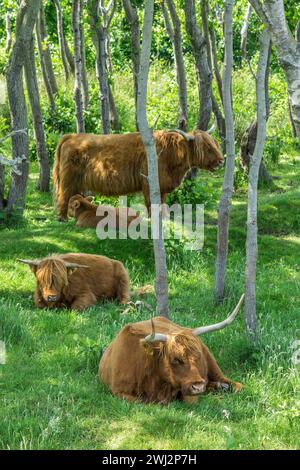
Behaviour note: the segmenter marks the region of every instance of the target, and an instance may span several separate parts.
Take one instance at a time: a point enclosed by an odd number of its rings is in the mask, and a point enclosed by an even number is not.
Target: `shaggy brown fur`
[[[241,385],[232,381],[224,376],[213,356],[208,349],[197,337],[193,336],[191,329],[181,327],[162,317],[155,317],[154,320],[156,332],[170,335],[167,342],[144,343],[143,339],[151,333],[151,324],[149,320],[127,325],[119,333],[106,350],[100,362],[99,371],[100,380],[109,387],[113,394],[128,400],[140,400],[144,402],[167,403],[177,398],[190,403],[197,401],[198,395],[209,389],[217,390],[231,388],[239,392]]]
[[[99,222],[100,221],[107,216],[108,211],[114,211],[115,217],[115,228],[111,224],[109,228],[114,228],[119,229],[121,224],[121,228],[125,228],[129,226],[131,222],[139,218],[139,213],[136,212],[126,207],[117,208],[110,206],[101,206],[103,215],[96,215],[98,206],[92,203],[93,197],[85,197],[79,194],[70,197],[68,208],[68,215],[75,218],[77,222],[75,226],[86,228],[96,228]]]
[[[67,220],[68,201],[74,195],[88,190],[108,196],[130,194],[142,191],[144,195],[146,205],[149,211],[150,204],[148,183],[146,178],[147,172],[147,159],[140,133],[99,135],[89,134],[71,134],[63,136],[57,147],[53,172],[54,191],[56,202],[57,213],[60,220]],[[186,172],[193,166],[211,171],[219,167],[224,161],[218,144],[209,134],[203,131],[197,130],[193,132],[194,140],[189,142],[182,136],[174,132],[158,131],[154,133],[159,159],[159,174],[162,202],[164,202],[167,194],[179,186]]]
[[[83,310],[94,304],[101,299],[112,299],[117,298],[120,303],[127,303],[130,297],[129,288],[129,277],[122,263],[103,256],[84,254],[76,254],[70,253],[68,254],[52,256],[39,261],[22,261],[29,264],[36,278],[36,288],[34,296],[35,306],[39,308],[61,308],[66,307],[78,310]],[[81,266],[73,268],[72,264]],[[67,266],[71,262],[71,267]]]

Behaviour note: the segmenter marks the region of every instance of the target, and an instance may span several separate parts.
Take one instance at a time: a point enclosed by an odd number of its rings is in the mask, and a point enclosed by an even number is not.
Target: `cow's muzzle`
[[[196,382],[191,385],[189,389],[189,394],[192,395],[198,395],[204,393],[206,388],[206,382],[204,381],[202,382]]]
[[[58,296],[56,295],[50,295],[47,297],[47,301],[50,302],[56,302],[58,300]]]

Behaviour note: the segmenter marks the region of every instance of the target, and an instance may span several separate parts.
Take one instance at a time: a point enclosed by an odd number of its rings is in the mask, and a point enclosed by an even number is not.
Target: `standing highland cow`
[[[148,211],[150,211],[150,202],[147,175],[147,159],[143,143],[139,133],[100,135],[88,134],[70,134],[63,136],[57,147],[53,172],[53,179],[57,213],[59,220],[67,220],[68,204],[69,200],[73,195],[87,191],[108,196],[126,195],[142,191]],[[212,171],[223,164],[223,159],[218,143],[206,132],[197,130],[192,133],[186,133],[182,131],[158,131],[154,133],[159,159],[159,176],[162,202],[165,202],[166,195],[178,187],[187,171],[192,167],[196,167]]]

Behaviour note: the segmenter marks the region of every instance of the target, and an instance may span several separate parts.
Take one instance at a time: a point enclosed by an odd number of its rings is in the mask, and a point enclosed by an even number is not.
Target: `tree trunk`
[[[43,125],[40,101],[40,97],[37,78],[35,62],[34,40],[33,35],[27,47],[24,51],[26,55],[26,59],[24,64],[27,89],[33,118],[36,145],[37,155],[40,167],[40,174],[38,186],[38,189],[43,192],[49,192],[50,176],[50,169],[48,152],[47,150],[45,134]]]
[[[68,61],[67,56],[66,47],[66,43],[64,35],[63,24],[62,11],[61,7],[60,2],[59,0],[54,0],[55,6],[56,6],[57,16],[57,31],[59,43],[61,58],[63,66],[66,81],[67,80],[68,80],[70,74]]]
[[[26,104],[23,85],[23,67],[25,59],[24,49],[29,48],[29,46],[40,6],[40,0],[23,1],[20,5],[16,22],[15,41],[10,55],[6,78],[12,125],[12,130],[24,129],[28,129],[28,124]],[[12,134],[12,158],[25,157],[20,165],[18,174],[14,170],[12,174],[7,206],[7,213],[11,215],[14,211],[17,215],[22,215],[24,210],[29,166],[28,132]]]
[[[123,0],[123,6],[125,11],[126,17],[129,23],[131,31],[131,55],[133,70],[134,86],[134,90],[136,113],[136,126],[138,131],[137,106],[138,79],[139,68],[140,66],[140,26],[137,8],[133,7],[130,0]]]
[[[187,131],[188,111],[187,86],[183,54],[182,49],[182,40],[180,19],[176,11],[176,8],[173,0],[163,0],[162,6],[165,22],[166,29],[172,43],[173,48],[176,72],[178,94],[180,109],[180,113],[178,119],[178,128]],[[172,25],[170,19],[169,12],[172,20]]]
[[[10,51],[12,43],[11,25],[10,14],[8,13],[7,12],[5,16],[6,32],[6,46],[5,50],[7,54]]]
[[[115,102],[111,87],[111,86],[112,85],[108,84],[109,90],[109,97],[110,117],[110,123],[111,127],[115,132],[119,133],[121,129],[118,112]]]
[[[75,60],[65,36],[64,35],[65,46],[66,56],[70,69],[71,72],[74,76],[75,72]]]
[[[277,51],[280,63],[286,78],[291,108],[291,112],[295,127],[297,137],[300,141],[300,43],[292,35],[288,27],[286,20],[283,0],[265,0],[263,6],[259,0],[249,0],[266,27],[270,32],[272,41]]]
[[[217,301],[223,300],[225,293],[225,281],[227,264],[228,248],[229,224],[229,217],[232,201],[235,161],[235,133],[232,102],[232,80],[233,58],[233,41],[232,16],[234,0],[225,0],[224,26],[225,44],[225,55],[223,79],[223,93],[224,109],[226,129],[226,161],[224,178],[221,197],[219,205],[218,224],[217,256],[216,263],[215,286],[215,294]]]
[[[1,164],[0,165],[0,211],[3,211],[4,207],[4,203],[5,185],[5,166]]]
[[[211,116],[212,106],[212,74],[207,61],[206,42],[197,22],[195,7],[195,0],[186,0],[184,4],[186,29],[191,41],[196,68],[197,73],[198,89],[199,94],[200,108],[197,126],[198,129],[207,130]]]
[[[85,38],[84,23],[83,14],[84,0],[80,0],[80,36],[81,46],[82,68],[82,84],[84,100],[84,108],[86,111],[89,107],[89,86],[87,73],[86,58]]]
[[[99,92],[102,126],[103,134],[110,134],[109,97],[109,86],[106,67],[105,37],[105,31],[101,19],[98,15],[98,0],[89,0],[88,4],[92,39],[96,50],[96,70],[99,87]]]
[[[72,23],[74,42],[75,71],[74,90],[74,96],[76,111],[77,133],[85,133],[84,113],[83,108],[82,83],[82,57],[81,55],[82,51],[80,29],[80,0],[72,0]]]
[[[58,88],[56,79],[53,68],[51,53],[49,45],[46,25],[45,14],[43,5],[42,1],[40,10],[39,17],[37,24],[39,24],[41,38],[43,55],[44,62],[47,74],[51,87],[52,91],[54,95],[58,93]]]
[[[168,318],[168,292],[167,277],[166,258],[164,246],[162,226],[162,212],[158,170],[158,160],[155,141],[153,133],[148,124],[146,107],[147,97],[147,89],[149,69],[154,5],[154,0],[146,0],[144,17],[143,34],[140,68],[138,80],[137,114],[139,127],[147,155],[149,192],[151,204],[151,225],[153,237],[156,273],[156,285],[157,313]]]
[[[54,93],[51,85],[49,76],[48,75],[48,70],[45,63],[44,51],[43,46],[40,27],[40,23],[41,22],[37,21],[36,26],[36,32],[37,42],[39,54],[41,70],[42,70],[42,75],[46,91],[52,111],[54,111],[56,106],[55,105]]]
[[[245,304],[247,329],[252,339],[256,342],[258,338],[258,328],[256,312],[256,268],[258,248],[257,243],[257,193],[259,170],[262,158],[266,137],[267,110],[266,105],[265,78],[266,70],[268,66],[268,59],[270,43],[270,33],[265,29],[261,35],[260,44],[260,55],[257,74],[256,84],[257,106],[257,136],[255,150],[250,162],[248,190],[247,238],[246,245],[246,300]]]
[[[252,14],[252,8],[251,4],[247,4],[247,9],[245,15],[244,22],[241,31],[241,45],[242,59],[245,60],[247,59],[247,45],[248,33],[249,25]]]

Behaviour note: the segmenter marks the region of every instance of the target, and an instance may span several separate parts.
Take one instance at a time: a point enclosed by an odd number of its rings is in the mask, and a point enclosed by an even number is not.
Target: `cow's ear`
[[[71,267],[67,267],[67,276],[70,277],[78,268]]]

